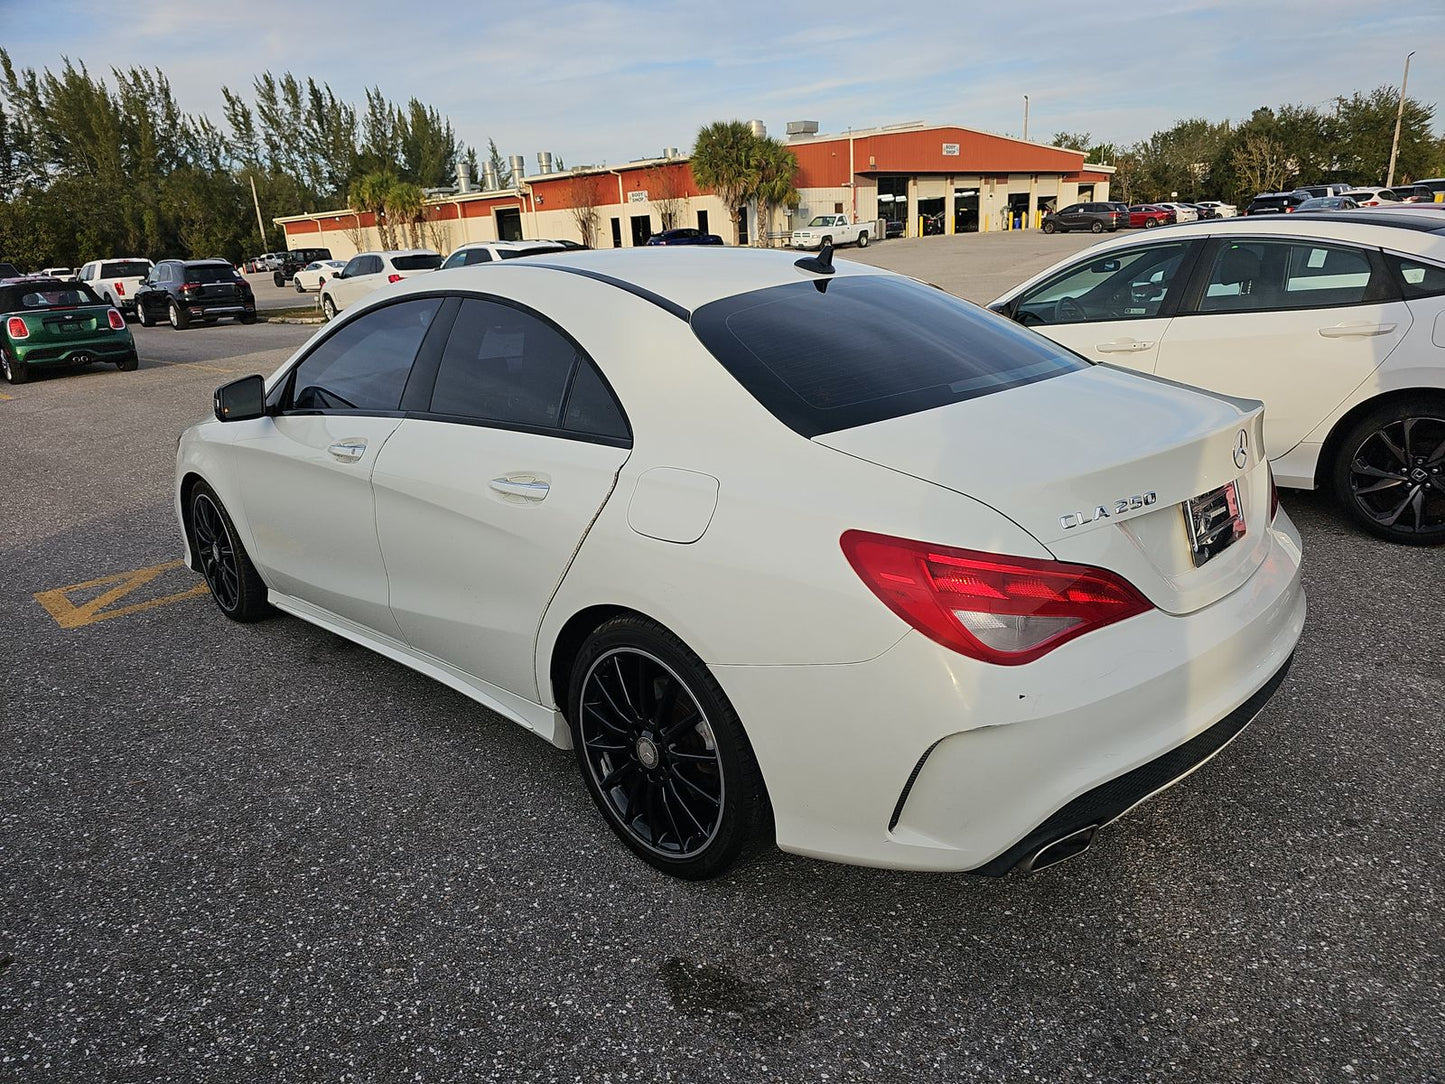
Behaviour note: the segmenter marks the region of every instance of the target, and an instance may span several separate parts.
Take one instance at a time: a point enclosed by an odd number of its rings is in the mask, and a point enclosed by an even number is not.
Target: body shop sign
[[[960,152],[960,145],[957,143],[942,143],[942,152],[943,156],[959,156]]]
[[[628,193],[629,202],[634,203],[638,203],[647,202],[648,198],[648,194],[647,190],[635,190]]]

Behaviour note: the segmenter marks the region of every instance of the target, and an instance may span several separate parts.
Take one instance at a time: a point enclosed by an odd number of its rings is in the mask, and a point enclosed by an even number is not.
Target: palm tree
[[[735,120],[714,122],[700,129],[691,155],[691,166],[694,178],[701,187],[713,190],[723,202],[731,217],[736,231],[738,214],[753,185],[752,154],[757,138],[745,122]],[[734,242],[741,234],[734,232]]]
[[[388,194],[399,182],[395,174],[389,171],[375,171],[354,179],[348,189],[348,202],[353,209],[372,213],[375,218],[379,242],[382,249],[392,249],[396,247],[389,224],[386,220]]]
[[[395,232],[394,241],[399,242],[388,247],[400,247],[400,228],[404,225],[410,247],[419,247],[421,242],[420,227],[425,219],[425,193],[421,187],[409,182],[395,181],[385,193],[384,203],[387,220]]]
[[[776,207],[797,207],[799,195],[793,183],[798,167],[795,155],[781,142],[769,139],[758,139],[755,144],[752,155],[752,182],[750,195],[758,204],[758,243],[771,248],[770,232]]]

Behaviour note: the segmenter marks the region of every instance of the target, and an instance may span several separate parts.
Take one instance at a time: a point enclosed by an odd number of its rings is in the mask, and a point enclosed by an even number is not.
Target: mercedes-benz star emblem
[[[1246,430],[1242,429],[1238,432],[1233,453],[1233,460],[1237,468],[1242,470],[1248,462],[1248,435]]]

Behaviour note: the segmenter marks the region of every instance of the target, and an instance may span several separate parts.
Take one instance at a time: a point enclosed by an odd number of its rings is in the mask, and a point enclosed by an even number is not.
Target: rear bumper
[[[94,361],[115,361],[130,355],[135,349],[133,339],[118,336],[99,341],[69,342],[62,345],[38,343],[31,346],[15,347],[14,354],[15,358],[28,366],[60,366],[84,364]]]
[[[879,658],[850,666],[712,668],[745,724],[768,786],[780,848],[821,858],[895,868],[993,873],[1011,869],[1039,838],[1066,835],[1074,822],[1101,823],[1191,770],[1239,732],[1277,688],[1302,630],[1305,613],[1297,535],[1283,512],[1272,527],[1269,553],[1249,581],[1221,600],[1183,617],[1152,611],[1080,638],[1023,667],[991,667],[949,651],[913,631]]]

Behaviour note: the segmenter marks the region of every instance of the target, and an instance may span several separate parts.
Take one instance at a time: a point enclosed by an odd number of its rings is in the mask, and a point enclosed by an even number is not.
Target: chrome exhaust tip
[[[1028,875],[1058,864],[1076,856],[1089,848],[1095,834],[1100,826],[1096,824],[1075,831],[1048,843],[1018,865],[1016,869],[1020,874]]]

